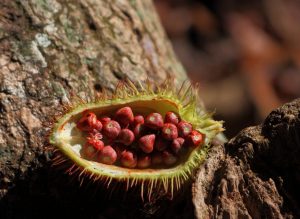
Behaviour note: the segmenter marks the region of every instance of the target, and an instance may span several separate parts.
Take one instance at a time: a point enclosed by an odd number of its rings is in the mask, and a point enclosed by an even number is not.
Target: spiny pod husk
[[[198,94],[194,88],[185,82],[178,91],[169,80],[160,86],[153,86],[148,82],[145,87],[141,82],[137,88],[132,82],[128,81],[120,84],[114,94],[109,98],[105,92],[98,100],[90,102],[73,102],[57,121],[54,126],[50,135],[49,141],[62,155],[54,161],[58,165],[67,160],[72,164],[68,173],[77,174],[80,180],[90,179],[103,182],[108,186],[117,183],[125,184],[127,188],[138,186],[143,197],[146,193],[149,198],[154,190],[162,190],[171,195],[180,189],[204,160],[211,141],[222,129],[222,123],[213,120],[199,105]],[[155,150],[155,139],[157,135],[161,137],[161,132],[164,122],[176,125],[178,132],[178,136],[188,140],[192,147],[183,147],[185,152],[181,155],[181,142],[172,148],[172,144],[176,135],[169,137],[167,148],[161,147],[160,151]],[[105,144],[111,144],[97,150],[87,142],[87,133],[90,129],[90,123],[97,127],[96,121],[100,121],[103,126],[101,130]],[[122,128],[131,128],[136,138],[132,145],[125,145],[117,140]],[[111,114],[125,107],[129,107],[134,115],[142,115],[135,119],[127,108],[119,113],[120,117]],[[193,129],[202,134],[203,138],[201,144],[197,145],[198,137],[191,134]],[[143,116],[146,131],[133,130],[137,125],[141,125]],[[91,118],[82,119],[83,112],[91,112]],[[149,139],[142,138],[148,135],[155,135]],[[146,155],[136,157],[136,153],[142,153]],[[176,119],[170,112],[174,113],[178,118],[178,124]],[[80,120],[83,126],[77,127]],[[86,157],[85,153],[89,154],[92,158]],[[85,147],[88,143],[89,147]]]

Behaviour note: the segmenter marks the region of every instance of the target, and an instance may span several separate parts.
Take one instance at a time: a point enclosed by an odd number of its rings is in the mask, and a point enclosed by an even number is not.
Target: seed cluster
[[[83,112],[82,116],[77,123],[77,128],[81,131],[87,133],[86,142],[82,149],[82,153],[84,157],[95,160],[102,163],[110,165],[114,164],[128,168],[152,168],[164,166],[171,166],[177,163],[180,158],[186,154],[188,150],[191,150],[202,145],[204,141],[205,135],[194,129],[191,124],[183,120],[175,113],[170,111],[166,113],[165,118],[159,113],[154,112],[147,115],[134,115],[131,107],[127,106],[119,109],[111,116],[103,116],[97,117],[95,113],[87,111]]]

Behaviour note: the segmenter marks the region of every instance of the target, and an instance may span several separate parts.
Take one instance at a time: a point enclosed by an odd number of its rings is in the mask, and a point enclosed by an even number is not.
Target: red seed
[[[122,143],[127,146],[132,144],[135,138],[134,134],[131,130],[127,129],[122,129],[119,134],[117,139],[118,139],[119,142]]]
[[[151,166],[151,157],[148,155],[143,155],[139,157],[137,163],[137,167],[140,168],[149,168],[147,167]]]
[[[175,139],[174,139],[171,145],[171,147],[172,151],[176,154],[178,154],[178,153],[181,149],[183,145],[185,140],[183,138],[179,137]]]
[[[78,129],[82,131],[92,131],[94,129],[97,119],[96,115],[95,114],[91,112],[86,112],[86,110],[83,114],[82,118],[78,121],[77,126]]]
[[[197,147],[201,145],[204,141],[204,134],[203,134],[196,130],[193,130],[188,136],[186,140],[188,146],[195,147]]]
[[[162,131],[162,133],[161,131],[163,137],[168,140],[172,140],[178,137],[178,133],[177,128],[174,124],[170,123],[165,123],[163,126]]]
[[[121,128],[118,122],[117,122],[113,120],[110,121],[104,124],[102,131],[103,134],[109,139],[113,139],[117,138],[117,137],[119,134],[121,130]]]
[[[133,132],[135,136],[135,138],[138,138],[143,135],[146,134],[147,128],[144,124],[138,124],[134,127]]]
[[[125,167],[132,168],[136,167],[137,163],[137,158],[136,154],[130,151],[126,151],[126,150],[122,152],[121,155],[120,161],[123,166]]]
[[[97,130],[97,131],[101,131],[103,126],[101,122],[102,121],[96,120],[95,125],[94,123],[93,128]]]
[[[102,150],[104,147],[104,142],[100,140],[99,140],[97,141],[93,144],[93,147],[98,151]]]
[[[111,164],[115,163],[115,162],[117,159],[117,154],[115,150],[110,146],[108,145],[109,146],[105,146],[101,151],[99,155],[99,161],[102,163],[111,165]]]
[[[101,117],[100,120],[101,121],[103,125],[108,122],[112,120],[111,119],[110,117]]]
[[[102,134],[97,132],[95,133],[89,133],[89,137],[87,137],[87,143],[91,145],[98,151],[102,150],[104,146],[104,145],[103,141],[99,140],[102,139]]]
[[[115,120],[119,122],[122,127],[126,127],[134,121],[134,116],[131,108],[129,107],[122,107],[124,108],[120,108],[116,113],[115,116]]]
[[[162,154],[164,164],[168,165],[169,166],[170,166],[176,163],[177,161],[177,157],[175,156],[171,153],[167,151],[164,151]]]
[[[165,118],[165,123],[171,123],[175,125],[177,125],[179,123],[179,119],[178,115],[173,112],[170,111],[166,113]]]
[[[169,145],[170,142],[166,141],[165,139],[160,136],[158,136],[155,140],[155,146],[154,146],[157,151],[162,151],[166,149]]]
[[[97,132],[91,132],[87,138],[87,139],[90,144],[94,143],[92,142],[96,140],[101,140],[103,137],[101,133]]]
[[[96,150],[93,146],[88,143],[86,143],[83,148],[83,152],[84,156],[88,157],[86,158],[91,158],[95,155],[97,151]]]
[[[144,124],[144,117],[142,115],[138,115],[134,117],[133,125],[136,126],[138,124]]]
[[[179,122],[177,126],[178,130],[178,134],[179,136],[184,138],[188,136],[192,131],[192,126],[191,124],[184,121],[180,121],[182,122]]]
[[[144,136],[139,139],[139,145],[142,150],[146,153],[151,153],[153,151],[155,139],[155,134],[149,134]]]
[[[152,164],[155,165],[159,165],[163,163],[163,160],[162,153],[156,153],[152,155]]]
[[[158,130],[162,128],[164,123],[163,124],[163,119],[161,115],[158,113],[152,113],[148,115],[145,120],[145,125],[150,128],[153,129]]]

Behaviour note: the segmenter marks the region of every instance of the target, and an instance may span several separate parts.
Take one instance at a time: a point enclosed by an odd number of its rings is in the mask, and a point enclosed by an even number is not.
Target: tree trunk
[[[181,65],[177,60],[163,31],[150,0],[78,0],[74,1],[48,0],[1,0],[0,7],[0,218],[52,218],[56,217],[79,218],[191,218],[195,216],[199,218],[222,217],[263,217],[270,218],[299,216],[299,195],[294,188],[299,179],[299,163],[297,158],[299,151],[299,117],[299,102],[295,102],[282,108],[270,115],[263,126],[247,129],[225,146],[215,146],[211,151],[205,165],[201,166],[194,187],[193,198],[189,186],[173,200],[158,197],[150,202],[143,203],[132,197],[115,196],[108,198],[107,192],[95,192],[96,186],[79,187],[77,182],[69,183],[70,177],[54,170],[49,165],[49,153],[45,148],[50,127],[48,126],[63,104],[68,102],[69,94],[73,92],[85,99],[91,98],[104,89],[112,92],[120,79],[128,78],[134,81],[148,78],[153,81],[162,82],[170,75],[176,78],[176,84],[186,79],[186,75]]]
[[[300,180],[300,164],[299,160],[300,152],[300,98],[293,102],[286,104],[278,109],[273,111],[265,120],[262,125],[246,128],[224,146],[215,146],[212,150],[204,165],[200,167],[194,186],[194,195],[193,200],[195,207],[195,213],[198,218],[300,218],[300,193],[298,187]]]
[[[54,172],[49,166],[49,152],[44,150],[47,143],[46,137],[50,128],[47,124],[51,121],[63,104],[68,101],[69,93],[74,93],[85,99],[92,97],[103,90],[113,91],[116,85],[120,79],[128,78],[133,81],[149,79],[158,82],[163,82],[169,75],[175,77],[178,83],[186,79],[186,75],[181,65],[177,60],[161,26],[151,0],[123,0],[119,1],[103,0],[83,0],[69,1],[47,0],[21,0],[17,1],[1,0],[0,5],[0,162],[0,195],[1,203],[0,218],[20,217],[31,218],[37,216],[41,218],[48,217],[53,218],[62,214],[68,217],[98,217],[112,214],[112,209],[118,209],[118,215],[123,217],[133,215],[143,217],[157,214],[157,204],[150,204],[134,203],[134,207],[130,210],[118,200],[109,201],[90,198],[92,191],[85,194],[86,190],[78,188],[76,183],[67,183],[68,177],[60,176],[58,180],[55,174],[63,174]]]

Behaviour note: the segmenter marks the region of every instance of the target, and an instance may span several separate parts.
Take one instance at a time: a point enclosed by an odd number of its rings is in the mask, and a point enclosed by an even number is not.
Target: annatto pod
[[[127,189],[139,185],[142,197],[147,193],[149,198],[152,192],[163,189],[167,193],[173,195],[174,192],[179,190],[184,183],[188,181],[194,172],[205,159],[210,143],[217,134],[222,131],[222,123],[212,119],[210,114],[207,114],[201,106],[198,106],[198,94],[193,86],[184,83],[179,90],[176,90],[174,85],[168,81],[160,86],[151,85],[149,81],[143,85],[140,82],[137,88],[130,80],[119,84],[114,94],[110,98],[105,94],[95,101],[89,102],[72,103],[57,121],[54,125],[49,139],[50,143],[57,149],[59,155],[54,160],[54,164],[59,164],[67,160],[72,165],[67,173],[78,174],[79,180],[90,179],[94,181],[101,181],[109,186],[110,184],[117,183],[125,184]],[[102,163],[98,160],[87,157],[83,153],[86,141],[86,133],[76,127],[82,117],[82,113],[88,111],[94,113],[98,119],[106,117],[114,118],[116,112],[123,107],[130,107],[135,115],[141,115],[145,118],[152,113],[159,113],[164,119],[167,112],[173,112],[179,117],[180,121],[185,121],[192,124],[193,129],[203,134],[203,142],[195,147],[190,147],[186,146],[183,154],[172,154],[166,151],[161,152],[175,157],[176,161],[174,165],[165,165],[165,161],[160,164],[156,162],[157,152],[155,150],[146,155],[153,158],[153,166],[147,166],[147,168],[138,168],[139,166],[132,168],[123,167],[119,160],[110,165]],[[150,134],[160,135],[160,130],[152,129]],[[109,139],[107,144],[114,145],[114,139]],[[136,139],[132,146],[137,145],[138,139]],[[139,156],[138,151],[137,155],[139,160]],[[169,141],[168,145],[172,145]]]

